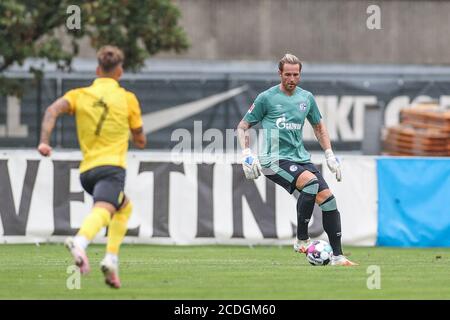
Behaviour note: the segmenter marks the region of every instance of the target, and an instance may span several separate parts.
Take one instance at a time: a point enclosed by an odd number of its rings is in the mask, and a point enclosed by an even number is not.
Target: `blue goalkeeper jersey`
[[[303,127],[307,118],[311,125],[317,125],[322,118],[320,112],[313,96],[310,92],[298,87],[290,97],[280,90],[280,85],[276,85],[258,95],[256,99],[242,120],[254,125],[260,122],[264,130],[262,148],[259,157],[262,166],[269,167],[277,160],[283,159],[301,163],[305,163],[310,161],[310,154],[305,148],[303,142]]]

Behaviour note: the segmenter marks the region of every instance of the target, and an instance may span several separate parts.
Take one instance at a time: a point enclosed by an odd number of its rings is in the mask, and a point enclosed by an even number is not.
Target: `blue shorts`
[[[312,173],[316,176],[318,180],[319,186],[318,192],[329,188],[321,173],[317,167],[311,163],[297,163],[289,160],[285,160],[281,159],[277,164],[273,163],[269,168],[263,168],[262,172],[266,177],[287,190],[291,195],[296,189],[296,182],[298,178],[304,171],[308,171]]]
[[[126,174],[125,169],[115,166],[100,166],[91,169],[85,172],[81,173],[80,178],[81,185],[86,192],[93,196],[95,202],[101,201],[109,203],[119,210],[125,199],[124,194],[125,176]]]

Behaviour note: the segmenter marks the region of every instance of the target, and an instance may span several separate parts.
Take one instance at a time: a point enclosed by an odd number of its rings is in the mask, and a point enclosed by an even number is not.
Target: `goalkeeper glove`
[[[325,149],[325,154],[327,165],[330,171],[335,174],[337,181],[341,181],[342,177],[341,173],[341,169],[339,161],[338,161],[333,152],[331,149],[327,149],[326,151]]]
[[[261,167],[258,158],[254,156],[249,148],[248,148],[244,150],[243,151],[243,155],[242,164],[244,173],[246,178],[249,179],[257,179],[261,174]]]

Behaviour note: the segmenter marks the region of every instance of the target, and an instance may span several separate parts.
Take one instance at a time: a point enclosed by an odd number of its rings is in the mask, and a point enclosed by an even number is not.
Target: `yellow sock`
[[[109,225],[108,232],[108,236],[106,252],[113,254],[118,255],[120,246],[125,236],[127,229],[127,223],[132,211],[132,204],[130,200],[125,207],[118,211],[114,214]]]
[[[77,235],[81,235],[86,237],[90,242],[102,228],[108,225],[111,219],[111,214],[107,209],[99,207],[94,207],[89,215],[85,219]]]

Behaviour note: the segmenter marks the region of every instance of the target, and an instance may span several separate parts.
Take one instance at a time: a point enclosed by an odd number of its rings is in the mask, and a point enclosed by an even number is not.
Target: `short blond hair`
[[[112,71],[119,65],[123,63],[124,59],[124,54],[122,50],[115,46],[107,45],[100,48],[97,52],[97,57],[98,63],[103,72],[108,73]]]
[[[301,71],[302,67],[302,63],[295,55],[288,53],[286,53],[280,60],[278,64],[278,67],[281,72],[282,72],[285,64],[299,64],[299,71]]]

